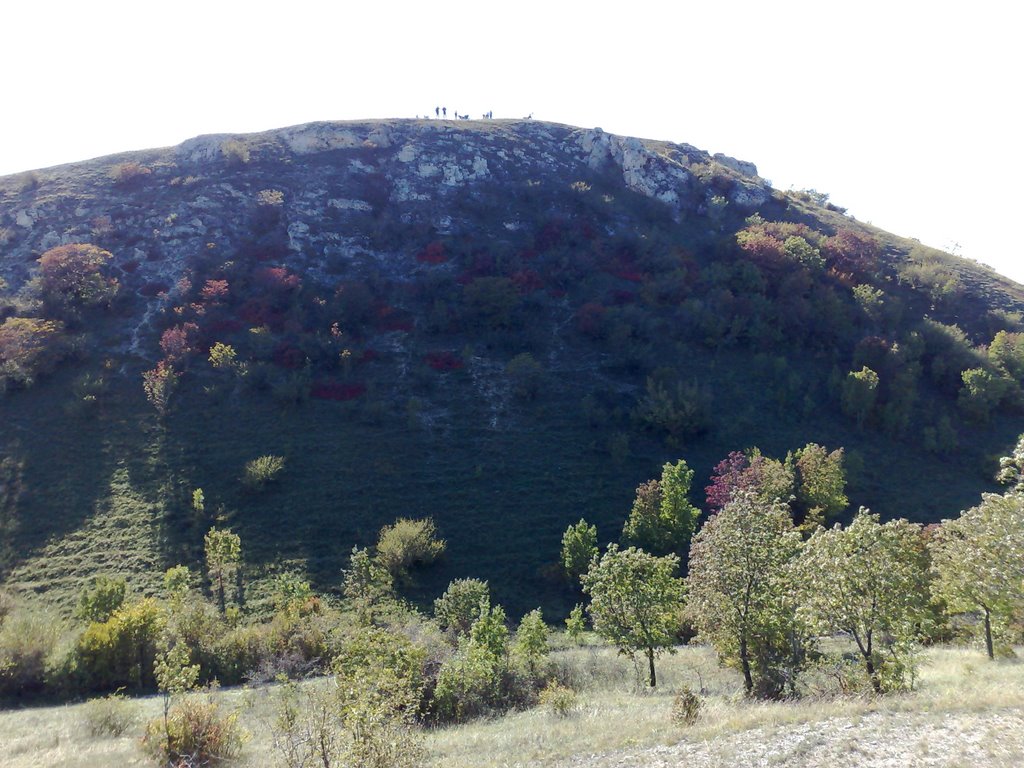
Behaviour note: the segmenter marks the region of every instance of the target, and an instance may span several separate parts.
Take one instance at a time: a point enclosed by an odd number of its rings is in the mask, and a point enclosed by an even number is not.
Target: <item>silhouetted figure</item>
[[[438,117],[440,116],[440,109],[439,107],[435,107],[435,116]]]
[[[445,118],[447,117],[447,112],[446,107],[443,107],[442,109],[442,113]]]

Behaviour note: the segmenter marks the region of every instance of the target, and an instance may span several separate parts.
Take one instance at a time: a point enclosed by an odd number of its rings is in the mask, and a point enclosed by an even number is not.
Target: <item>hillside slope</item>
[[[9,583],[67,607],[79,585],[97,571],[120,570],[152,588],[164,566],[200,559],[203,533],[213,524],[231,525],[242,537],[250,580],[283,568],[304,570],[325,590],[337,586],[351,547],[373,543],[377,528],[397,517],[433,515],[450,545],[445,563],[425,574],[414,594],[429,599],[456,575],[487,577],[515,612],[541,602],[558,610],[572,597],[552,574],[562,530],[582,515],[599,525],[602,539],[616,538],[637,485],[680,456],[696,469],[695,502],[712,467],[729,452],[757,446],[774,457],[811,442],[847,449],[851,501],[887,514],[932,521],[972,504],[1023,427],[1019,337],[1024,289],[990,270],[861,224],[813,194],[774,191],[751,164],[678,145],[535,121],[401,121],[311,124],[246,136],[203,136],[170,148],[114,156],[0,179],[0,362],[7,393],[1,398],[0,565]],[[95,245],[96,270],[75,263],[70,290],[38,259],[73,244]],[[240,482],[246,461],[268,453],[286,458],[281,476],[257,491]],[[142,387],[144,371],[162,371],[168,390],[154,409]],[[878,379],[863,393],[851,376],[866,366]]]

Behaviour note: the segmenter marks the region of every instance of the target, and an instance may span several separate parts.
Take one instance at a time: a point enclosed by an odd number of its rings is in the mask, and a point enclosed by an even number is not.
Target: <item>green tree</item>
[[[112,578],[105,576],[98,576],[93,581],[90,587],[81,593],[75,616],[89,622],[106,622],[113,613],[121,607],[125,599],[127,585],[124,578]]]
[[[810,442],[803,448],[797,451],[794,457],[794,464],[796,476],[796,503],[798,510],[805,521],[826,521],[842,512],[849,503],[845,493],[846,479],[843,464],[844,452],[842,448],[830,452],[824,447]]]
[[[632,510],[624,525],[622,538],[625,545],[632,545],[656,554],[676,553],[681,555],[687,551],[700,511],[687,499],[694,473],[682,459],[675,464],[665,463],[660,480],[651,480],[638,487]]]
[[[957,519],[943,521],[930,543],[934,594],[943,600],[951,613],[972,613],[981,615],[986,650],[989,658],[995,658],[995,637],[1002,635],[1011,619],[1024,608],[1024,495],[1010,493],[1005,495],[985,494],[980,505],[962,513]]]
[[[859,427],[863,427],[873,410],[878,397],[879,378],[876,372],[864,365],[861,370],[849,372],[842,385],[841,404],[843,412],[855,419]]]
[[[416,724],[416,715],[420,692],[409,679],[398,675],[393,669],[383,668],[338,676],[337,680],[343,741],[342,755],[337,764],[357,768],[415,768],[422,765],[425,754],[422,735]]]
[[[504,660],[507,654],[509,633],[506,614],[504,608],[499,605],[491,606],[481,603],[477,617],[470,629],[469,637],[474,644],[485,649],[495,659],[500,661]]]
[[[1011,454],[1000,458],[1000,468],[996,478],[999,483],[1009,486],[1010,493],[1024,493],[1024,435],[1020,435]]]
[[[565,621],[566,627],[566,633],[570,640],[576,643],[579,643],[585,630],[585,623],[583,606],[578,604],[573,607]]]
[[[592,559],[598,555],[597,536],[597,528],[581,518],[579,522],[568,526],[562,537],[561,562],[565,573],[572,583],[576,583],[582,574],[586,573]]]
[[[544,621],[541,609],[537,608],[523,616],[515,635],[513,651],[517,656],[525,661],[531,674],[535,674],[538,664],[548,655],[548,641],[549,629]]]
[[[645,428],[665,434],[668,443],[676,443],[683,437],[700,433],[706,430],[710,422],[711,399],[707,392],[696,383],[686,384],[667,376],[651,376],[647,377],[645,394],[638,400],[633,412],[634,419]]]
[[[475,579],[457,579],[450,582],[445,592],[434,603],[434,614],[442,628],[448,629],[457,637],[468,634],[474,621],[479,617],[482,605],[490,605],[490,595],[488,582]]]
[[[219,607],[222,614],[226,612],[226,593],[225,584],[237,576],[241,558],[241,545],[239,536],[227,530],[220,530],[213,528],[205,535],[204,546],[208,575],[215,587]]]
[[[293,572],[283,572],[276,575],[272,581],[272,601],[276,612],[289,615],[299,615],[314,597],[314,593],[310,583]]]
[[[988,348],[988,354],[989,360],[1018,382],[1024,381],[1024,333],[1011,333],[1001,329],[994,337]]]
[[[371,620],[374,606],[393,594],[393,580],[391,574],[371,556],[368,550],[353,546],[350,558],[349,568],[343,572],[343,594],[354,606],[360,619],[366,624]]]
[[[192,580],[192,575],[188,567],[180,564],[170,568],[165,572],[163,580],[164,589],[168,596],[172,602],[182,600],[189,592]]]
[[[884,292],[868,284],[859,284],[853,287],[853,295],[856,302],[865,315],[876,325],[881,325],[886,299]]]
[[[987,423],[992,414],[1007,397],[1011,395],[1014,389],[1019,389],[1011,379],[1004,375],[999,375],[983,368],[972,368],[961,372],[963,386],[959,392],[957,402],[958,406],[968,418],[981,423]]]
[[[463,637],[455,654],[445,661],[439,670],[433,700],[434,713],[438,719],[460,721],[487,713],[499,702],[501,683],[501,671],[498,662],[487,649]]]
[[[799,263],[813,271],[819,271],[825,268],[825,259],[820,255],[820,250],[809,243],[802,236],[794,235],[787,238],[782,247],[787,258]]]
[[[794,530],[788,506],[780,501],[765,501],[753,492],[741,490],[718,513],[707,520],[693,541],[689,561],[687,613],[701,637],[712,643],[722,661],[741,669],[747,695],[771,697],[781,695],[787,682],[792,689],[798,665],[800,644],[789,567],[800,550],[801,536]]]
[[[200,488],[193,489],[192,498],[192,507],[195,512],[200,515],[205,514],[205,498],[203,490]]]
[[[200,668],[199,664],[190,664],[191,660],[189,650],[183,642],[177,642],[157,655],[154,665],[154,672],[158,688],[162,695],[163,709],[163,728],[167,755],[178,755],[182,753],[182,745],[176,743],[176,734],[171,730],[169,717],[172,697],[183,694],[195,688],[199,677]]]
[[[905,520],[895,520],[882,524],[878,516],[862,508],[848,527],[836,526],[827,530],[819,528],[806,543],[795,567],[800,590],[800,613],[810,626],[823,633],[841,632],[850,636],[856,644],[868,679],[875,692],[900,689],[913,679],[915,641],[927,611],[926,557],[920,527]]]
[[[476,620],[472,624],[468,635],[461,638],[455,654],[444,663],[438,673],[434,702],[436,713],[442,719],[461,720],[482,714],[499,706],[506,691],[503,684],[508,680],[508,630],[505,611],[500,605],[494,606],[481,602]]]
[[[594,631],[619,647],[619,653],[633,658],[642,653],[648,661],[649,684],[653,689],[657,683],[655,660],[665,649],[671,649],[678,626],[679,609],[683,598],[683,581],[674,576],[680,560],[675,554],[658,557],[632,547],[621,550],[613,543],[601,558],[593,561],[583,580],[584,589],[591,597],[589,611]]]

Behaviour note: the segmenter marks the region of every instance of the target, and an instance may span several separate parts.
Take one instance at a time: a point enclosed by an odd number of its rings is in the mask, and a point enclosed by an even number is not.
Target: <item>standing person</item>
[[[447,112],[446,107],[443,107],[442,110],[443,115],[446,119],[447,115]]]
[[[440,107],[435,107],[435,116],[438,117],[440,116]]]

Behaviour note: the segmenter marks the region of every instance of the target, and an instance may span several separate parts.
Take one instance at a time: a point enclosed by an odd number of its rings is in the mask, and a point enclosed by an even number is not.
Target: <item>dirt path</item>
[[[835,768],[846,766],[861,768],[1017,768],[1024,765],[1024,710],[1002,710],[988,713],[875,713],[855,718],[834,718],[814,723],[756,729],[706,742],[681,742],[676,745],[576,757],[559,764],[558,768]]]

